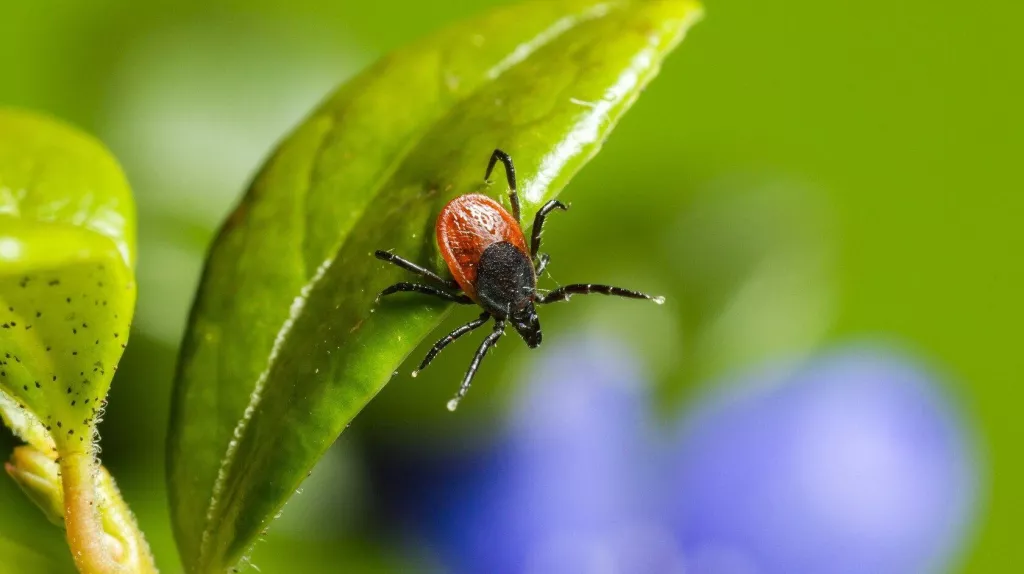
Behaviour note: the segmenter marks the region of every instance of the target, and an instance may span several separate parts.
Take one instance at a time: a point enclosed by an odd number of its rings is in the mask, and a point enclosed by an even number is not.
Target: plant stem
[[[95,478],[98,472],[98,466],[93,455],[87,452],[65,453],[60,460],[64,499],[65,524],[68,542],[75,563],[81,574],[119,574],[127,572],[117,560],[124,551],[123,546],[105,533],[97,505],[97,487]]]

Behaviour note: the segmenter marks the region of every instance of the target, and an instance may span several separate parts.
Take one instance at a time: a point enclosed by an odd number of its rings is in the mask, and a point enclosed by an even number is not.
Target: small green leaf
[[[53,120],[20,111],[0,109],[0,416],[24,440],[43,453],[91,452],[95,424],[126,341],[135,303],[135,286],[133,269],[135,222],[134,205],[125,177],[116,162],[96,140]]]
[[[57,462],[31,446],[22,446],[16,448],[10,462],[5,463],[5,469],[26,495],[43,513],[49,521],[58,526],[64,526],[64,513],[63,494],[59,466]]]
[[[598,149],[613,126],[657,72],[661,62],[701,13],[692,0],[604,1],[564,0],[529,3],[500,9],[448,29],[393,54],[341,88],[279,147],[223,228],[212,249],[180,357],[169,438],[169,482],[176,533],[183,561],[192,572],[223,571],[237,562],[348,423],[385,384],[408,353],[440,322],[448,306],[420,299],[391,301],[375,309],[375,294],[404,275],[372,258],[374,249],[390,249],[440,270],[444,269],[434,243],[433,223],[442,205],[456,195],[478,191],[504,198],[504,184],[483,185],[483,169],[492,150],[499,147],[514,156],[519,172],[524,211],[528,215],[557,194]]]

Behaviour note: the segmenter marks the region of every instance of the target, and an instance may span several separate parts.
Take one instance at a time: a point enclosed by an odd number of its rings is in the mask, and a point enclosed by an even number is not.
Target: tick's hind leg
[[[454,398],[448,402],[447,407],[449,411],[455,411],[459,403],[465,395],[470,387],[477,370],[483,358],[489,349],[494,346],[500,337],[504,334],[505,324],[504,320],[496,320],[494,328],[492,332],[483,342],[478,349],[474,357],[459,389]]]
[[[650,300],[660,305],[664,302],[664,298],[659,296],[653,296],[640,292],[612,286],[592,284],[570,284],[556,289],[543,296],[539,297],[537,302],[543,304],[565,301],[569,300],[571,296],[576,294],[583,295],[595,293],[606,295],[637,299],[643,299]]]
[[[382,297],[401,292],[416,292],[435,296],[445,300],[461,304],[473,304],[473,301],[467,296],[463,294],[455,294],[433,286],[406,282],[402,282],[393,285],[383,290],[376,298],[376,302],[379,302]]]
[[[493,170],[497,162],[501,161],[505,168],[507,181],[510,189],[509,196],[514,218],[517,222],[521,224],[521,210],[517,191],[516,172],[511,157],[506,153],[499,149],[495,149],[493,152],[488,164],[484,179],[488,181]]]
[[[405,270],[435,281],[441,284],[454,289],[459,289],[458,284],[453,280],[448,280],[444,279],[435,273],[399,256],[387,251],[377,250],[374,255],[379,259],[393,264]]]
[[[479,318],[465,325],[459,327],[441,339],[432,347],[416,370],[412,371],[411,376],[416,377],[420,371],[424,370],[441,351],[448,345],[464,335],[469,333],[483,325],[491,318],[489,312],[483,312]]]

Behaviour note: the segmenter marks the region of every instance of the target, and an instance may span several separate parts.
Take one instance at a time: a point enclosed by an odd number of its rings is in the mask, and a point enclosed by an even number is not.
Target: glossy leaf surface
[[[439,323],[448,306],[419,298],[394,298],[375,308],[374,299],[381,288],[409,276],[372,258],[374,249],[388,249],[442,271],[432,229],[440,208],[455,195],[480,191],[504,200],[505,184],[484,185],[482,175],[492,149],[501,148],[512,155],[518,167],[525,220],[556,194],[597,150],[613,126],[657,72],[661,61],[700,14],[699,6],[687,0],[597,2],[576,0],[535,2],[500,9],[450,28],[388,56],[334,94],[280,145],[224,226],[211,251],[179,361],[169,441],[169,478],[176,533],[184,563],[194,572],[222,571],[237,562],[344,428],[389,379],[408,353]]]

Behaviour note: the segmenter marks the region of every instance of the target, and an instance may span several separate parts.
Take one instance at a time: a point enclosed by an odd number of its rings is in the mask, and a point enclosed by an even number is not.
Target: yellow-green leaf
[[[128,336],[135,301],[134,262],[135,214],[131,193],[120,167],[99,142],[55,120],[19,110],[0,109],[0,416],[20,437],[43,453],[91,452],[94,427]]]

